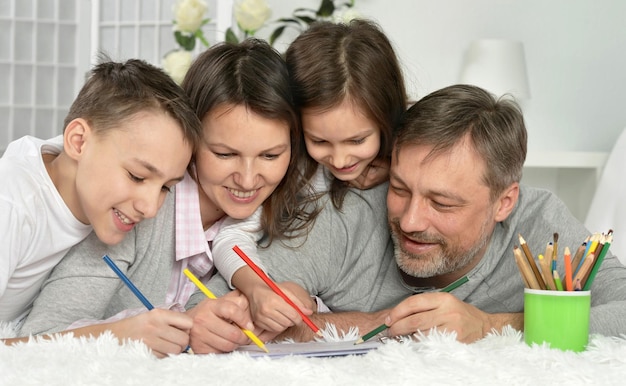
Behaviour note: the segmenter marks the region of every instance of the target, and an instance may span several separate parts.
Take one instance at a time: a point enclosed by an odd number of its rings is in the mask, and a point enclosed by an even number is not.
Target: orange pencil
[[[571,266],[571,254],[569,248],[570,247],[565,247],[564,252],[565,275],[565,279],[566,289],[568,291],[572,291],[573,289],[572,264]]]
[[[324,336],[320,330],[300,309],[263,271],[237,246],[235,246],[232,248],[246,263],[276,294],[280,296],[299,313],[304,322],[319,336]]]

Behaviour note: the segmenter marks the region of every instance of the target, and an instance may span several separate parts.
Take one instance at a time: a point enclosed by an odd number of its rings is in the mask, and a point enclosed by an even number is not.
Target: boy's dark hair
[[[107,130],[119,127],[121,123],[142,111],[164,111],[179,123],[185,140],[195,150],[201,138],[202,129],[200,121],[190,105],[189,100],[180,87],[162,70],[144,61],[136,59],[131,59],[124,62],[112,62],[105,56],[101,54],[99,63],[91,70],[88,78],[71,106],[64,123],[65,128],[73,120],[79,118],[85,119],[96,133],[101,133]]]

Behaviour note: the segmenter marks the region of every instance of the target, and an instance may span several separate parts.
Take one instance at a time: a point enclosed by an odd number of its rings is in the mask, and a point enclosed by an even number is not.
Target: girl
[[[296,38],[285,53],[295,101],[300,112],[307,152],[303,169],[307,177],[313,175],[313,188],[318,193],[329,192],[334,206],[340,209],[346,192],[351,187],[368,188],[387,180],[393,133],[408,105],[402,72],[397,57],[389,40],[375,23],[364,20],[352,20],[349,24],[317,23]],[[222,243],[223,234],[215,241],[214,248],[218,269],[228,282],[248,296],[255,324],[271,331],[281,331],[297,322],[282,313],[284,309],[277,306],[281,301],[232,251],[233,239]],[[222,255],[233,254],[232,260],[241,264],[224,268]],[[243,250],[254,260],[259,260],[254,250]]]

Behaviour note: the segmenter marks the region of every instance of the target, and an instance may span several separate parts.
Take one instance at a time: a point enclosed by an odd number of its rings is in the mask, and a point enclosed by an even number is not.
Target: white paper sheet
[[[327,357],[363,354],[378,347],[382,344],[378,339],[373,339],[357,345],[353,341],[339,342],[317,342],[293,343],[270,343],[265,345],[269,352],[268,354],[255,345],[247,345],[239,347],[235,352],[243,352],[247,353],[252,357],[282,357],[292,355],[298,355],[310,357]]]

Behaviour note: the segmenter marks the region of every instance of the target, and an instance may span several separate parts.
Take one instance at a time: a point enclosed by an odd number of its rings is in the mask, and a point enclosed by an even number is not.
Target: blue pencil
[[[152,310],[154,308],[152,304],[148,300],[130,280],[119,268],[110,258],[108,255],[104,255],[103,259],[118,276],[136,296],[144,305],[148,310]]]
[[[110,258],[108,255],[104,255],[103,258],[104,260],[109,266],[136,296],[144,305],[148,310],[152,310],[154,307],[148,300],[130,280],[119,268]],[[190,346],[187,346],[183,352],[187,352],[193,354],[193,351]]]

